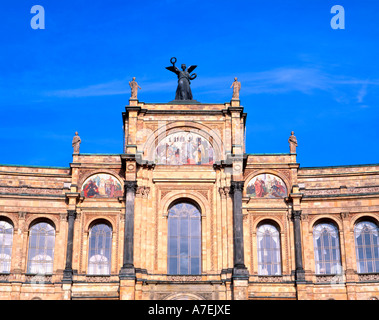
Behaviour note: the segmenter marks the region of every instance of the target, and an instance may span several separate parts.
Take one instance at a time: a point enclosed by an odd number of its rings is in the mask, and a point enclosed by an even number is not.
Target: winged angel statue
[[[190,80],[194,80],[197,76],[196,73],[190,74],[197,66],[198,65],[192,65],[187,68],[185,64],[182,64],[181,67],[182,70],[179,70],[175,65],[175,64],[177,60],[174,56],[169,60],[172,64],[172,66],[165,68],[168,70],[175,73],[178,77],[178,84],[176,92],[175,100],[193,100],[193,98],[190,86]]]

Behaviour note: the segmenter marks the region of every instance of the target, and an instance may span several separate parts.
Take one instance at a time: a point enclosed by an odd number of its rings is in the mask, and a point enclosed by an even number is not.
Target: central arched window
[[[358,273],[375,273],[379,272],[379,229],[377,225],[372,222],[368,221],[363,221],[356,224],[354,229],[356,250],[357,265]]]
[[[168,274],[201,274],[201,215],[199,209],[194,204],[187,202],[181,202],[174,205],[169,209],[168,216]]]
[[[88,271],[88,274],[95,275],[110,275],[111,261],[112,235],[112,229],[108,224],[104,223],[97,223],[90,228],[89,241]]]
[[[54,227],[50,224],[46,222],[35,223],[30,229],[29,238],[28,263],[28,267],[27,272],[33,274],[52,274],[53,272],[54,249],[55,243],[55,231]]]
[[[10,272],[11,264],[12,246],[13,240],[13,226],[9,223],[6,221],[2,220],[1,222],[0,220],[0,273],[8,273]]]
[[[315,226],[313,231],[316,274],[341,274],[341,269],[340,254],[338,228],[332,223],[320,223]]]
[[[257,233],[258,257],[258,275],[281,275],[281,265],[280,242],[279,231],[274,225],[270,224],[263,224],[258,228]]]

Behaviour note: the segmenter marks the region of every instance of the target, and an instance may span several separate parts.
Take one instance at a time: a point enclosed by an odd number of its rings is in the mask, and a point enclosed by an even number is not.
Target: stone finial
[[[291,155],[292,153],[296,154],[297,141],[296,136],[294,136],[294,131],[291,131],[291,135],[288,140],[290,147],[290,151]]]
[[[75,132],[75,136],[73,137],[72,144],[74,153],[79,153],[80,151],[80,147],[81,139],[78,135],[78,132]]]
[[[142,89],[141,88],[135,80],[135,77],[133,77],[131,82],[130,80],[129,83],[131,90],[131,99],[137,99],[137,93],[138,89]]]
[[[235,100],[239,100],[239,92],[241,88],[241,84],[238,80],[237,82],[237,77],[235,77],[233,82],[230,88],[233,88],[233,92],[232,99]]]

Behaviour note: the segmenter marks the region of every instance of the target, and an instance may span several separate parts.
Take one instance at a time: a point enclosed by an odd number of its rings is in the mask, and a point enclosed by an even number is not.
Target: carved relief
[[[148,198],[149,193],[150,191],[150,187],[140,186],[138,187],[137,188],[136,193],[136,197]]]
[[[379,281],[379,273],[374,273],[372,274],[358,274],[359,281]]]
[[[168,281],[179,282],[181,283],[186,282],[194,282],[203,280],[201,275],[168,275],[167,278]]]
[[[259,282],[272,282],[279,283],[283,281],[283,277],[281,276],[259,276],[258,279]]]
[[[373,187],[360,187],[355,188],[353,187],[345,188],[341,188],[319,189],[303,189],[302,192],[305,196],[314,196],[329,195],[350,194],[356,194],[375,193],[379,193],[379,189],[378,185]]]
[[[16,187],[4,186],[0,186],[0,193],[11,193],[22,194],[41,195],[61,195],[65,194],[63,188],[42,188],[32,187],[25,185]]]

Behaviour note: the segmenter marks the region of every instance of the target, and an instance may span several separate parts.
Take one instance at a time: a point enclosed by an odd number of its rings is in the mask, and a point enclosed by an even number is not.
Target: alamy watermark
[[[330,22],[331,28],[336,30],[337,29],[345,29],[345,11],[343,6],[339,5],[334,5],[331,9],[331,13],[335,14],[332,18]]]
[[[31,8],[30,12],[31,14],[35,14],[31,19],[30,24],[32,29],[36,30],[39,29],[45,29],[45,11],[43,6],[39,5],[35,5]]]
[[[45,29],[45,11],[43,6],[39,5],[35,5],[31,8],[30,12],[31,14],[35,14],[31,19],[30,24],[32,29],[36,30],[39,29]],[[331,9],[330,13],[336,14],[332,17],[332,18],[330,22],[331,28],[336,30],[337,29],[345,29],[345,10],[343,6],[341,5],[334,5]]]

